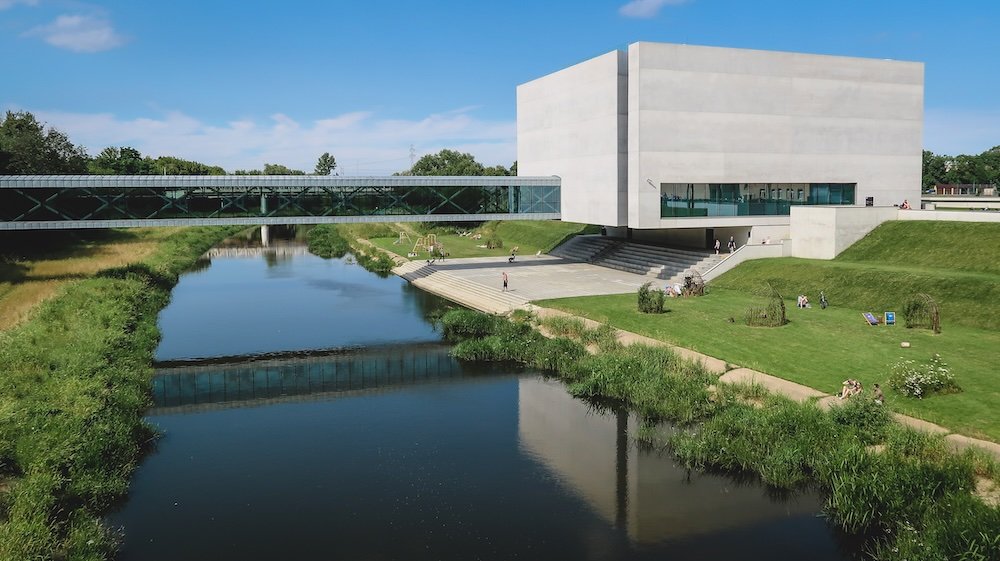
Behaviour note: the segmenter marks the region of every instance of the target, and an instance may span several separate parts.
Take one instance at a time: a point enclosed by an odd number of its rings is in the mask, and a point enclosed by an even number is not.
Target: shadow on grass
[[[58,259],[74,257],[82,257],[94,255],[98,250],[92,244],[103,243],[119,243],[137,240],[139,236],[131,231],[123,230],[52,230],[50,231],[16,231],[0,232],[0,260],[16,260]]]

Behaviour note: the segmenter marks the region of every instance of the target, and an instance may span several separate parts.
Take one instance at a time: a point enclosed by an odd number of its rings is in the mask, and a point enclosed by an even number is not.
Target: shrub
[[[905,322],[907,328],[921,327],[930,329],[936,334],[940,333],[940,315],[939,308],[935,300],[927,294],[920,293],[914,296],[905,303],[903,309],[903,315]]]
[[[497,330],[499,322],[503,320],[495,316],[467,309],[455,309],[447,312],[442,318],[443,333],[446,339],[453,342],[468,339],[483,338],[492,334]]]
[[[872,395],[858,395],[852,397],[831,410],[831,416],[837,424],[851,427],[856,430],[857,438],[866,445],[882,442],[885,436],[886,430],[891,421],[890,413],[887,407],[880,403],[876,402]]]
[[[503,248],[504,246],[503,240],[495,234],[491,234],[486,238],[485,244],[488,249],[494,249]]]
[[[954,375],[938,354],[934,354],[929,363],[920,364],[913,360],[902,360],[893,365],[889,381],[891,386],[903,395],[911,397],[920,398],[928,394],[937,392],[946,393],[961,391],[955,381]]]
[[[654,287],[652,282],[647,282],[640,287],[638,291],[638,310],[643,313],[664,313],[664,292]]]

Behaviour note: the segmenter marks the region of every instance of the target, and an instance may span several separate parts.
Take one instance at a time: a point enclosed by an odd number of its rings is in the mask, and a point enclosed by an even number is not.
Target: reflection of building
[[[519,436],[522,448],[545,466],[608,523],[625,529],[632,540],[645,544],[754,525],[788,516],[815,513],[819,508],[818,502],[808,499],[777,502],[766,497],[763,489],[758,485],[742,486],[725,477],[689,474],[668,458],[638,451],[634,444],[635,422],[622,412],[605,414],[591,411],[586,404],[568,394],[561,382],[542,379],[521,378],[519,385]]]
[[[886,206],[919,199],[922,161],[923,63],[739,49],[639,42],[521,85],[517,89],[518,172],[528,175],[559,175],[562,179],[562,220],[636,229],[649,238],[657,230],[674,229],[675,238],[704,244],[704,230],[716,229],[717,238],[735,235],[742,244],[750,229],[778,240],[788,237],[791,208],[821,205]],[[684,237],[677,229],[703,230]]]

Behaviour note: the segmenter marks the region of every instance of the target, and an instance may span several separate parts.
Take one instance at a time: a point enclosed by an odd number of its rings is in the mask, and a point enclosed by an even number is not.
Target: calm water
[[[723,476],[690,474],[657,454],[639,450],[633,441],[637,422],[623,411],[598,410],[568,395],[560,383],[531,372],[457,363],[425,317],[442,302],[411,289],[397,278],[380,279],[344,262],[298,256],[277,264],[263,259],[216,259],[210,268],[184,277],[161,321],[165,336],[159,354],[162,360],[321,348],[365,347],[329,355],[225,365],[193,365],[161,371],[154,383],[155,406],[148,418],[164,435],[136,473],[129,498],[109,522],[126,530],[122,560],[408,559],[850,559],[858,548],[819,519],[820,499],[808,494],[775,497],[762,487]]]

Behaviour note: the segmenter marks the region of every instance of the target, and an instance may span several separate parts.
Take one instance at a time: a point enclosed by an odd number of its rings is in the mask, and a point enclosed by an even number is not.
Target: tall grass
[[[155,315],[169,300],[169,290],[179,274],[210,246],[236,230],[231,228],[182,230],[162,240],[158,252],[142,264],[106,271],[96,277],[69,284],[61,295],[44,303],[36,316],[14,329],[0,334],[0,433],[0,478],[12,478],[12,488],[0,517],[0,559],[14,561],[57,558],[100,559],[113,555],[117,540],[100,522],[100,515],[128,490],[129,478],[138,461],[142,445],[153,436],[141,418],[148,403],[149,368],[158,339]]]

